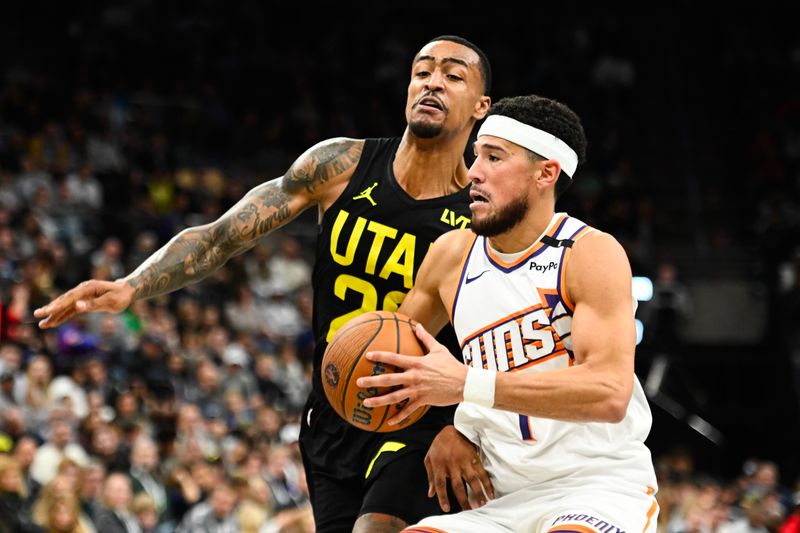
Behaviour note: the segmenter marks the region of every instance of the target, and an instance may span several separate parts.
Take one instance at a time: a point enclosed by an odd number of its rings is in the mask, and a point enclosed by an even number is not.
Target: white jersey
[[[523,253],[501,254],[493,250],[484,237],[476,237],[464,259],[458,287],[451,311],[451,319],[458,337],[466,364],[501,372],[540,372],[569,367],[574,363],[570,333],[574,306],[565,293],[564,281],[572,244],[594,229],[564,213],[556,213],[542,236]],[[553,480],[562,486],[614,479],[654,491],[656,484],[650,453],[644,443],[652,424],[652,416],[641,386],[635,378],[633,393],[624,419],[619,423],[582,423],[530,417],[464,402],[457,407],[455,427],[480,447],[484,464],[499,495]]]

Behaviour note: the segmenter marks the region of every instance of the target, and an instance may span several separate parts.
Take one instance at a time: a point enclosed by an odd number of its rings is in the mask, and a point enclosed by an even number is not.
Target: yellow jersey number
[[[377,290],[370,282],[348,274],[340,274],[336,279],[334,285],[334,293],[339,299],[344,300],[348,291],[355,291],[361,295],[361,306],[357,309],[342,315],[332,320],[325,340],[329,342],[338,330],[350,320],[364,313],[378,310],[378,304],[379,298]],[[391,291],[384,296],[381,309],[389,311],[397,311],[406,294],[402,291]]]

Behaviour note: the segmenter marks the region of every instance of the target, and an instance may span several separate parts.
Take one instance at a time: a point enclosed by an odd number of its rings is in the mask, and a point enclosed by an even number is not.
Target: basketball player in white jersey
[[[644,443],[653,419],[634,370],[635,330],[630,266],[623,248],[614,238],[554,209],[557,197],[571,181],[579,162],[584,160],[586,141],[580,119],[564,104],[535,95],[502,99],[492,107],[475,141],[476,160],[470,170],[472,229],[454,231],[439,237],[424,260],[415,285],[398,311],[421,321],[416,333],[430,351],[424,358],[376,351],[367,358],[400,367],[405,371],[358,379],[360,387],[399,386],[396,390],[364,401],[370,407],[405,401],[408,405],[389,422],[397,422],[422,405],[458,405],[455,418],[456,429],[476,445],[496,495],[482,506],[451,515],[428,517],[405,532],[512,532],[655,533],[657,519],[656,482],[650,453]],[[461,344],[465,364],[458,363],[432,336],[450,320]],[[487,501],[475,481],[469,483],[472,499]],[[445,479],[433,479],[432,493],[444,491]]]

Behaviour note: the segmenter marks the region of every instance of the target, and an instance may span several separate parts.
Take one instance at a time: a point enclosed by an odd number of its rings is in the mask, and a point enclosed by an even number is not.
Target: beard
[[[408,124],[410,132],[419,138],[426,139],[434,138],[442,132],[443,128],[443,124],[430,123],[422,121],[413,121]]]
[[[524,218],[528,210],[528,197],[522,196],[494,214],[478,220],[475,216],[472,217],[471,226],[472,231],[478,235],[488,237],[496,236],[510,230],[520,223]]]

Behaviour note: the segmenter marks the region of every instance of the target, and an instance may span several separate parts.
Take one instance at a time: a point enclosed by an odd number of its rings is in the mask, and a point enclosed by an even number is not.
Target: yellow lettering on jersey
[[[441,218],[440,216],[440,221],[446,223],[446,224],[450,224],[450,218],[449,216],[451,212],[448,208],[445,208],[442,213]]]
[[[414,235],[407,233],[403,235],[379,274],[381,278],[388,279],[389,275],[394,273],[403,276],[404,280],[404,287],[410,289],[413,283],[414,267],[414,254],[416,239]]]
[[[471,221],[467,216],[459,215],[456,219],[456,213],[448,208],[445,208],[442,213],[440,217],[440,221],[454,227],[458,226],[462,229],[466,228]]]
[[[399,308],[403,301],[407,293],[400,291],[391,291],[384,296],[383,306],[383,310],[391,311],[395,311]]]
[[[338,214],[332,229],[330,250],[333,260],[337,263],[343,266],[349,266],[353,262],[357,246],[362,234],[367,221],[361,217],[358,218],[348,240],[345,256],[337,252],[339,238],[345,223],[349,215],[348,211],[342,210]]]
[[[337,277],[334,286],[334,292],[337,297],[344,301],[348,290],[352,290],[362,295],[362,300],[361,307],[338,317],[332,320],[329,329],[326,339],[329,342],[338,329],[348,321],[353,318],[367,312],[373,311],[377,309],[378,296],[377,291],[373,285],[366,281],[350,275],[342,274]]]
[[[373,232],[375,236],[371,245],[365,268],[365,272],[369,274],[375,274],[376,264],[385,238],[395,239],[397,234],[397,229],[384,225],[374,221],[370,221],[367,227],[368,231]],[[358,220],[364,220],[360,218]]]

